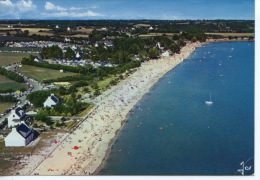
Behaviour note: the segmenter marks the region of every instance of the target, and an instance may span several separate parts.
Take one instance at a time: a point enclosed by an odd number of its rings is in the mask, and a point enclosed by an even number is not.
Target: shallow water
[[[242,168],[241,162],[244,162],[244,174],[252,174],[254,161],[254,42],[220,42],[208,44],[203,47],[197,49],[189,58],[165,75],[138,104],[133,110],[121,132],[118,136],[113,146],[109,157],[104,169],[99,173],[103,175],[242,175],[238,170]],[[204,103],[208,99],[211,92],[213,104],[209,106]]]

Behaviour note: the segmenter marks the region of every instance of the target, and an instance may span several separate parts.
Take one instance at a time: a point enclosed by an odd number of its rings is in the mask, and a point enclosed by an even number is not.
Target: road
[[[17,64],[13,64],[4,68],[6,68],[8,70],[16,73],[22,76],[23,76],[24,80],[29,88],[24,92],[20,94],[17,98],[20,101],[15,105],[18,106],[22,106],[27,103],[26,99],[27,95],[31,93],[36,91],[41,90],[43,89],[43,85],[35,80],[28,77],[18,72],[17,69],[20,66]],[[0,124],[4,121],[5,117],[6,119],[10,113],[10,112],[0,117]],[[16,108],[13,105],[12,109]],[[0,113],[4,113],[2,112],[0,112]]]

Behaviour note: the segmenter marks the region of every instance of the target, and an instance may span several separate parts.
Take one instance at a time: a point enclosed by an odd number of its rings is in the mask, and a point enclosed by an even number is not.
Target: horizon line
[[[111,20],[116,21],[216,21],[220,20],[229,21],[255,21],[255,19],[30,19],[25,18],[21,19],[0,19],[0,21],[21,21],[25,20],[38,21],[49,21],[53,20],[60,21],[96,21],[103,20],[107,21]]]

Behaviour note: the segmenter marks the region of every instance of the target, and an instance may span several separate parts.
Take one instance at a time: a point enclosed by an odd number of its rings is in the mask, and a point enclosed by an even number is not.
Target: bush
[[[63,122],[67,120],[65,117],[62,117],[61,119]]]
[[[90,92],[89,88],[84,88],[83,91],[87,93]]]
[[[82,80],[80,81],[79,81],[73,85],[76,87],[79,87],[88,86],[88,82]]]
[[[94,96],[99,96],[101,94],[99,89],[96,89],[94,93]]]
[[[55,126],[56,124],[56,128],[57,127],[65,126],[65,123],[64,122],[58,123],[60,122],[56,122]]]
[[[24,78],[21,76],[13,72],[9,71],[4,68],[0,67],[0,74],[5,76],[12,80],[13,80],[19,83],[23,83],[24,82]]]
[[[39,128],[38,124],[34,123],[33,128]]]
[[[49,126],[53,125],[54,123],[51,119],[50,117],[49,119],[47,119],[45,123]]]

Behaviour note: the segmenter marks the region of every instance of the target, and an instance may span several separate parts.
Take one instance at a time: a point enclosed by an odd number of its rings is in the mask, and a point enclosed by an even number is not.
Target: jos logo
[[[236,170],[242,174],[240,175],[245,175],[245,173],[248,174],[249,172],[249,171],[253,170],[253,167],[251,165],[247,165],[248,160],[246,163],[243,161],[239,164],[241,165],[241,169]]]

